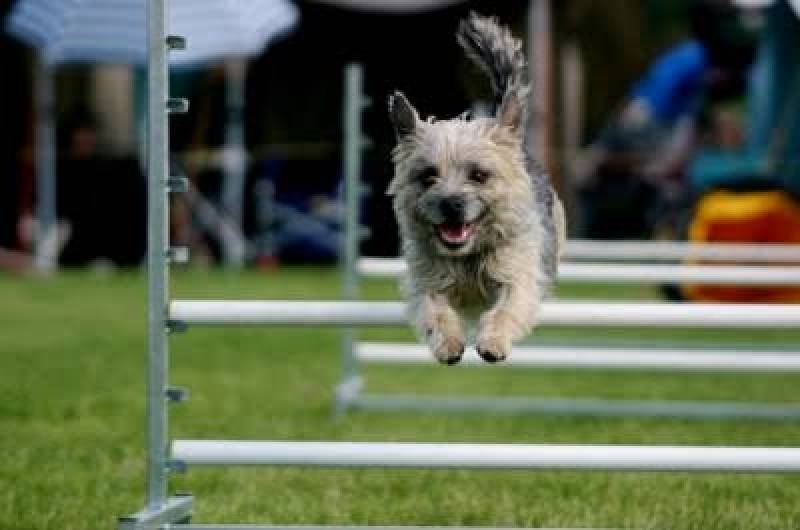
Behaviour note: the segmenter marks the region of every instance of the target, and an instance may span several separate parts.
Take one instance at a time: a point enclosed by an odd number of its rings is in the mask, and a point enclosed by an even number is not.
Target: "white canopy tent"
[[[52,73],[54,66],[66,63],[114,63],[147,64],[147,2],[139,0],[19,0],[10,14],[6,28],[9,33],[38,50],[41,60],[37,77],[37,196],[36,215],[38,222],[36,241],[36,261],[39,269],[53,269],[56,264],[56,238],[55,130],[52,113],[53,102]],[[260,53],[274,39],[290,31],[297,23],[299,10],[288,0],[173,0],[170,4],[168,25],[170,33],[185,36],[189,44],[185,50],[169,57],[175,67],[194,67],[233,58],[243,58]],[[226,131],[226,181],[225,202],[237,231],[240,226],[236,204],[240,204],[244,183],[244,164],[242,122],[228,124]],[[233,93],[243,91],[243,68],[228,68],[229,116],[241,116],[242,95]],[[243,260],[243,251],[231,251],[234,262]]]

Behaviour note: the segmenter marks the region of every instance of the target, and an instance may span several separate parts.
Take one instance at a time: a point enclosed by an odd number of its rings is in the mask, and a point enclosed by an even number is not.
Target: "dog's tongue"
[[[458,244],[466,242],[469,238],[472,232],[472,225],[468,224],[444,224],[439,226],[440,236],[448,243]]]

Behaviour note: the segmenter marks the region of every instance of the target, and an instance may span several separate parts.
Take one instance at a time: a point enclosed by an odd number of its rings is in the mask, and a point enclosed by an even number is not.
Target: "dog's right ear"
[[[419,124],[419,118],[417,112],[404,95],[400,91],[396,91],[389,97],[388,104],[389,116],[395,131],[398,141],[414,133]]]

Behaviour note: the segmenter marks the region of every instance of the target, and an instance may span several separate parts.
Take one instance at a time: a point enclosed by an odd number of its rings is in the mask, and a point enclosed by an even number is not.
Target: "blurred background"
[[[471,10],[496,15],[529,43],[536,113],[531,124],[534,152],[550,171],[569,209],[571,237],[598,239],[687,239],[699,205],[703,204],[703,239],[727,241],[800,242],[800,222],[795,193],[800,185],[800,21],[788,0],[665,0],[553,1],[361,0],[218,2],[203,10],[174,0],[190,44],[172,70],[172,95],[189,98],[192,111],[172,119],[171,146],[175,173],[188,176],[192,192],[173,201],[172,239],[190,247],[194,263],[261,266],[335,262],[341,242],[343,70],[350,61],[363,64],[366,94],[372,101],[363,116],[363,134],[371,141],[364,151],[363,180],[368,186],[360,221],[370,229],[360,249],[365,255],[396,256],[398,249],[396,229],[384,190],[391,174],[390,155],[393,139],[383,103],[388,92],[400,88],[424,113],[446,118],[477,107],[487,95],[486,82],[462,56],[453,36],[457,23]],[[133,30],[145,4],[131,0],[98,1],[2,0],[2,138],[0,156],[0,264],[13,270],[59,266],[138,266],[145,249],[144,115],[146,90],[142,33]],[[735,228],[713,230],[716,212],[750,211]]]

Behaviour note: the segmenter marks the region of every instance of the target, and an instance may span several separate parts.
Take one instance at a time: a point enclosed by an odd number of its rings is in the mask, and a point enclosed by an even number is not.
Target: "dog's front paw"
[[[485,362],[494,363],[505,360],[511,352],[512,346],[512,341],[508,338],[497,334],[489,333],[480,333],[476,342],[476,351]]]
[[[434,356],[440,363],[450,365],[458,363],[461,359],[465,350],[465,341],[459,337],[436,334],[435,340],[429,340],[429,345]],[[435,333],[431,333],[433,336]]]

